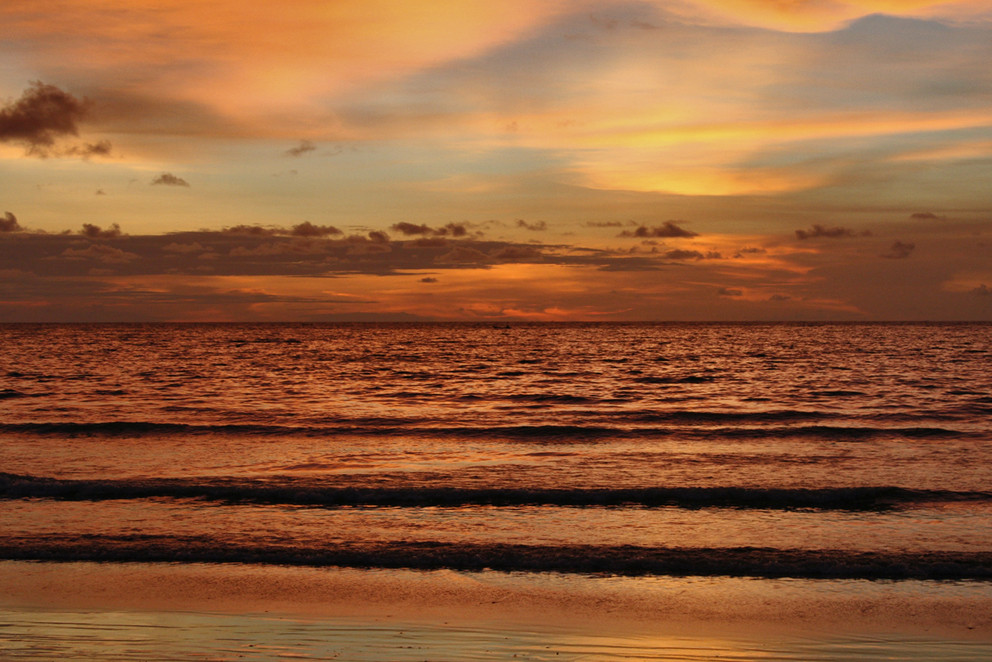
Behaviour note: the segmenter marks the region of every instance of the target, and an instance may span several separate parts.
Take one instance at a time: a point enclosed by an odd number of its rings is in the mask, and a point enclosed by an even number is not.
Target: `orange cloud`
[[[573,136],[573,144],[591,148],[573,167],[582,184],[593,188],[667,192],[685,195],[727,195],[776,193],[813,188],[830,182],[830,168],[776,167],[745,165],[751,155],[768,146],[800,141],[855,137],[872,137],[908,133],[943,131],[992,125],[992,113],[977,111],[939,113],[860,113],[792,120],[663,125],[657,128],[634,126]],[[974,145],[969,151],[954,151],[955,155],[980,154],[984,151]],[[546,138],[535,136],[537,143]]]
[[[714,22],[736,23],[780,30],[800,32],[817,32],[835,29],[853,20],[875,13],[884,13],[898,16],[955,20],[965,20],[974,16],[988,15],[989,8],[986,0],[755,0],[687,0],[676,10],[680,14],[697,19],[707,19]],[[662,0],[658,3],[664,8],[670,5]]]
[[[416,4],[402,0],[338,0],[334,2],[291,0],[276,3],[253,0],[222,0],[206,3],[189,0],[91,0],[84,3],[61,0],[14,0],[0,4],[0,18],[7,34],[18,34],[23,58],[35,68],[64,69],[69,62],[82,79],[98,79],[111,67],[120,86],[133,94],[168,95],[173,99],[204,104],[226,117],[247,120],[260,111],[272,118],[303,107],[320,114],[322,100],[353,85],[404,74],[452,59],[470,57],[516,37],[560,10],[557,3],[510,0],[496,4],[482,0],[443,0]]]

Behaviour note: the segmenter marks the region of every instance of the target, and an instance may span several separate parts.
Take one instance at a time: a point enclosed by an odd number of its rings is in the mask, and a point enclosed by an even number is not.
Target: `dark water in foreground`
[[[992,325],[736,325],[732,324],[514,325],[508,328],[457,324],[420,325],[0,325],[0,559],[273,563],[291,565],[653,575],[992,581]]]

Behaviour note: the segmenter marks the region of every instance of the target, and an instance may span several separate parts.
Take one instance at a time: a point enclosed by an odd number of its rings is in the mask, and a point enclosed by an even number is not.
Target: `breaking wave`
[[[873,552],[736,547],[730,548],[663,548],[626,545],[560,545],[488,544],[402,541],[347,543],[305,546],[275,543],[235,546],[206,537],[130,535],[116,536],[87,535],[75,538],[48,536],[0,540],[0,558],[14,560],[64,561],[277,564],[295,566],[335,566],[365,568],[453,569],[466,571],[545,572],[639,576],[657,575],[680,576],[738,576],[775,578],[901,580],[992,580],[992,552]]]
[[[465,437],[501,439],[516,438],[567,442],[593,439],[654,438],[752,439],[827,438],[842,441],[856,441],[880,438],[919,438],[968,437],[968,433],[944,427],[922,426],[889,427],[885,426],[815,425],[775,426],[767,423],[815,418],[817,414],[797,412],[730,414],[702,412],[678,412],[662,414],[634,414],[624,417],[628,423],[652,423],[673,422],[672,426],[560,424],[486,425],[445,425],[443,421],[394,417],[352,418],[335,418],[308,425],[292,425],[253,423],[183,423],[132,421],[0,423],[0,432],[40,435],[93,436],[150,436],[172,434],[190,435],[257,436],[287,436],[332,437],[336,435]],[[737,422],[737,425],[717,426],[711,424]]]
[[[259,481],[219,479],[212,481],[201,479],[90,480],[60,479],[0,473],[0,499],[43,498],[61,500],[93,501],[158,498],[197,499],[228,502],[297,505],[324,507],[370,506],[397,507],[517,506],[526,505],[581,507],[653,507],[767,509],[773,510],[806,509],[867,511],[936,503],[992,501],[992,491],[921,490],[890,486],[868,486],[810,489],[798,488],[699,487],[591,488],[507,488],[318,486],[289,482],[281,484]]]

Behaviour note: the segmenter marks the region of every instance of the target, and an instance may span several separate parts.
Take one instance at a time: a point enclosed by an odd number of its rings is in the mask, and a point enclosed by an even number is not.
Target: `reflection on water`
[[[594,624],[569,628],[540,626],[537,630],[522,627],[360,621],[351,619],[304,619],[255,615],[232,616],[221,614],[168,612],[0,612],[0,651],[5,659],[112,660],[116,661],[209,659],[214,660],[261,660],[284,659],[325,660],[457,661],[466,660],[640,660],[695,661],[699,660],[852,661],[894,660],[960,661],[992,659],[992,643],[882,634],[831,636],[807,634],[736,637],[719,636],[597,633]]]
[[[992,548],[992,508],[988,504],[960,506],[950,504],[886,511],[736,508],[622,507],[499,506],[479,505],[410,507],[388,506],[322,507],[258,504],[202,504],[190,499],[126,499],[102,502],[33,499],[6,504],[3,514],[4,524],[24,537],[58,538],[62,544],[94,536],[125,536],[129,535],[191,537],[207,535],[233,546],[250,546],[265,543],[292,546],[301,549],[319,549],[333,542],[381,542],[420,541],[549,545],[635,545],[653,547],[773,547],[785,549],[931,552],[944,551],[982,552]]]

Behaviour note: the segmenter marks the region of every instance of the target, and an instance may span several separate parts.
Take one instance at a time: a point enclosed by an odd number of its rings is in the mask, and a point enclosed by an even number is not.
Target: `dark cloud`
[[[15,215],[8,211],[0,218],[0,232],[6,233],[7,232],[17,232],[23,229],[19,224],[18,220]]]
[[[34,81],[18,100],[0,108],[0,141],[26,144],[28,154],[45,157],[51,153],[57,139],[67,136],[78,136],[78,124],[86,115],[89,105],[86,100],[82,100],[54,86]]]
[[[735,288],[720,287],[717,293],[719,296],[734,297],[738,297],[743,296],[743,290]]]
[[[546,224],[543,220],[535,223],[529,223],[521,219],[516,219],[516,226],[530,231],[545,231],[547,228]]]
[[[205,247],[198,242],[194,242],[187,244],[173,242],[163,247],[162,251],[182,254],[197,253],[201,253],[205,251]]]
[[[67,248],[61,253],[61,257],[94,260],[107,264],[116,264],[125,263],[139,259],[139,255],[124,250],[103,244],[91,244],[80,248]]]
[[[777,302],[789,301],[792,297],[786,295],[778,294],[774,294],[767,300]]]
[[[661,271],[664,265],[655,258],[651,257],[636,257],[611,257],[606,259],[598,258],[600,259],[592,258],[598,262],[598,270],[608,272],[632,272]]]
[[[892,259],[903,259],[908,257],[915,248],[915,244],[909,242],[895,241],[890,247],[889,251],[881,255],[881,257]]]
[[[699,251],[691,250],[673,249],[664,253],[664,258],[672,260],[687,260],[691,259],[698,260],[704,259],[706,256]]]
[[[448,239],[441,237],[420,237],[409,242],[411,245],[425,247],[435,247],[448,245]]]
[[[439,279],[432,277],[425,277],[420,279],[420,282],[425,283],[437,283]]]
[[[79,233],[88,238],[110,238],[119,237],[121,234],[121,230],[118,224],[114,224],[105,230],[94,224],[84,223]]]
[[[424,224],[418,225],[406,222],[400,222],[393,225],[392,229],[406,236],[433,234],[433,230],[428,226]]]
[[[435,264],[461,265],[468,265],[473,266],[481,264],[487,264],[492,262],[490,256],[478,249],[470,246],[458,245],[445,253],[437,256],[433,259]]]
[[[244,224],[225,228],[219,232],[227,234],[254,236],[263,236],[267,237],[279,234],[288,234],[285,230],[277,228],[265,227],[257,225],[251,226]]]
[[[796,230],[795,233],[797,239],[803,240],[815,238],[828,238],[835,239],[859,236],[871,236],[871,232],[867,231],[857,232],[851,229],[842,227],[834,227],[828,228],[818,224],[814,224],[809,230]]]
[[[982,297],[987,297],[992,296],[992,288],[991,288],[985,284],[981,284],[970,291],[971,294]]]
[[[660,226],[649,227],[647,226],[638,226],[635,230],[631,231],[627,230],[617,236],[621,237],[658,238],[689,238],[698,236],[698,233],[682,228],[673,221],[666,221]]]
[[[234,246],[227,254],[232,257],[263,257],[293,255],[313,255],[321,252],[316,245],[304,242],[282,241],[275,241],[252,246]]]
[[[391,229],[406,236],[442,236],[462,237],[467,235],[467,227],[463,224],[450,223],[440,228],[433,228],[425,224],[416,224],[405,222],[399,222],[390,227]]]
[[[187,181],[171,173],[162,173],[151,182],[151,185],[163,185],[170,186],[189,187],[190,185]]]
[[[491,256],[496,259],[502,261],[527,261],[543,257],[542,252],[536,247],[525,245],[508,245],[500,248],[492,252]]]
[[[105,191],[102,189],[97,189],[95,193],[95,195],[102,196],[107,195]]]
[[[354,243],[348,246],[346,253],[346,258],[363,260],[367,262],[372,258],[385,255],[392,253],[392,248],[388,241],[381,241],[375,240],[369,241],[367,240],[362,243]]]
[[[314,143],[308,140],[301,140],[299,144],[296,146],[287,150],[285,154],[292,157],[299,157],[305,154],[315,151],[316,147]]]
[[[318,226],[308,221],[306,221],[293,227],[290,234],[294,236],[309,237],[321,237],[333,235],[338,235],[342,234],[341,230],[332,226]]]
[[[405,239],[391,239],[385,232],[372,230],[365,235],[333,236],[299,235],[293,229],[274,226],[243,225],[221,230],[186,231],[161,235],[131,235],[123,233],[118,226],[104,227],[87,223],[80,232],[54,233],[24,231],[0,233],[0,263],[4,269],[44,275],[55,292],[61,279],[101,277],[94,269],[101,269],[116,278],[156,275],[180,276],[270,276],[333,277],[349,274],[386,275],[408,274],[421,278],[425,272],[452,269],[487,269],[506,263],[535,263],[568,265],[613,272],[657,271],[672,268],[675,262],[705,259],[706,255],[697,251],[676,251],[633,256],[605,250],[581,249],[573,246],[419,235]],[[13,220],[3,217],[4,224],[13,228]]]
[[[95,143],[84,143],[81,145],[73,146],[65,150],[64,154],[82,157],[84,159],[96,156],[110,156],[112,151],[112,144],[107,140],[102,140]]]
[[[598,222],[591,221],[584,224],[588,227],[607,228],[618,227],[622,227],[624,224],[618,221]]]
[[[910,218],[914,220],[943,220],[942,218],[931,212],[918,212],[910,215]]]

